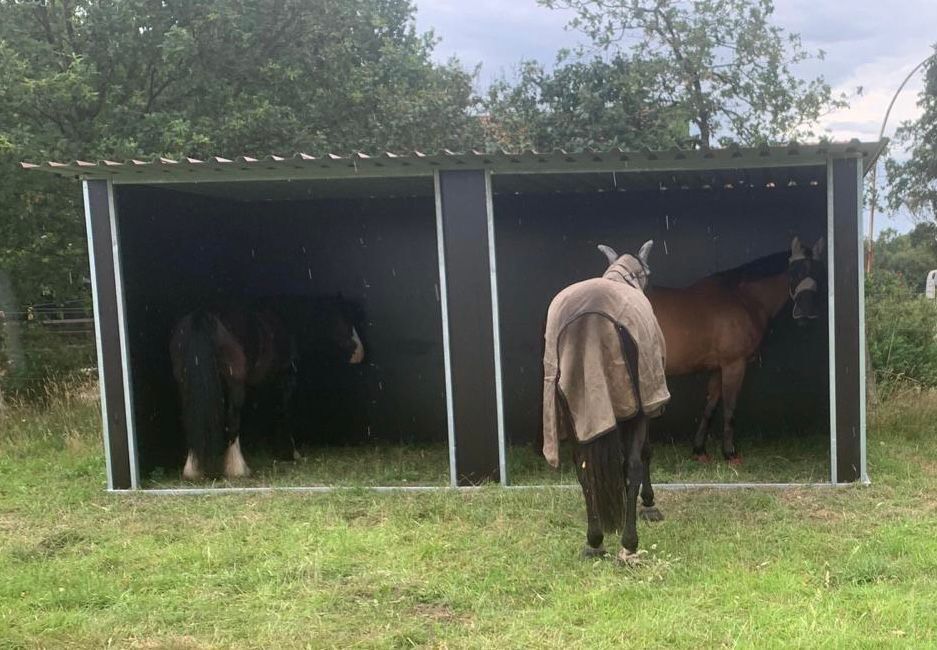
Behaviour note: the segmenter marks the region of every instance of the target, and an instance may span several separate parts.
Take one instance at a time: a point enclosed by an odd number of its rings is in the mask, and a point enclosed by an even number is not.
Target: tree
[[[364,149],[370,150],[457,147],[470,119],[466,110],[472,103],[472,76],[454,61],[442,66],[432,63],[433,34],[418,34],[413,24],[414,7],[409,0],[171,0],[50,0],[40,3],[0,2],[0,130],[11,142],[65,157],[226,154]]]
[[[649,66],[654,71],[648,92],[663,105],[681,108],[695,128],[700,147],[736,142],[747,145],[781,142],[813,136],[812,127],[825,112],[845,105],[845,97],[836,97],[822,77],[803,81],[792,71],[795,66],[815,56],[805,50],[799,37],[769,23],[774,10],[772,0],[537,0],[548,8],[570,8],[577,14],[569,26],[584,32],[601,51],[614,51],[623,46],[630,62]]]
[[[616,56],[607,61],[597,57],[589,59],[571,59],[568,53],[561,52],[553,72],[548,72],[536,61],[522,61],[517,79],[512,81],[502,79],[492,84],[485,102],[487,113],[485,124],[489,143],[508,150],[534,149],[544,151],[556,148],[573,149],[621,147],[626,149],[663,148],[685,143],[688,139],[687,116],[677,108],[660,104],[648,91],[652,81],[650,67]]]
[[[888,204],[893,211],[905,207],[919,220],[937,220],[937,45],[934,45],[935,53],[925,65],[926,82],[918,102],[923,114],[916,120],[904,123],[896,132],[895,141],[899,148],[910,150],[910,158],[902,163],[890,157],[886,162],[886,169],[889,181]]]

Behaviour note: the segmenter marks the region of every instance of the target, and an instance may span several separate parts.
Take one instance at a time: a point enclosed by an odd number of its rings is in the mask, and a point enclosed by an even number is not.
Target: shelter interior
[[[185,453],[167,345],[175,320],[219,295],[341,295],[363,307],[362,335],[367,359],[361,366],[313,368],[301,375],[294,433],[307,459],[260,473],[259,484],[448,484],[449,460],[435,199],[432,177],[292,180],[117,185],[115,190],[127,318],[137,453],[145,486],[163,487],[177,482]],[[540,455],[543,325],[549,300],[568,284],[601,274],[605,262],[595,245],[606,242],[621,252],[636,250],[647,238],[657,242],[651,256],[652,286],[685,287],[706,276],[773,256],[766,264],[787,268],[784,254],[795,234],[810,244],[827,233],[827,169],[824,165],[678,173],[600,172],[492,174],[505,432],[510,483],[575,482],[568,452],[558,473],[548,468]],[[705,399],[705,376],[671,378],[672,404],[653,428],[656,481],[825,481],[829,479],[829,336],[824,298],[819,319],[808,328],[796,328],[787,306],[770,327],[759,355],[750,363],[736,414],[736,442],[745,460],[742,471],[717,463],[705,469],[689,461],[689,448]],[[710,449],[717,452],[721,420],[717,414],[711,430]],[[261,416],[252,425],[261,434]]]
[[[186,452],[168,347],[173,324],[187,312],[222,298],[260,298],[268,296],[341,296],[361,307],[362,322],[357,324],[366,351],[363,365],[342,364],[300,369],[291,427],[305,459],[255,471],[254,483],[308,485],[346,483],[381,484],[444,484],[448,483],[447,424],[435,212],[432,178],[334,181],[165,183],[160,185],[118,185],[115,189],[124,284],[137,451],[144,485],[162,487],[177,481]],[[264,412],[248,410],[244,425],[244,444],[250,465],[251,441],[263,438]],[[402,444],[421,451],[418,463],[396,451]],[[260,445],[253,452],[265,457]]]
[[[825,165],[702,172],[513,174],[493,175],[495,237],[497,249],[498,292],[506,441],[510,450],[508,472],[512,483],[576,482],[570,451],[564,453],[559,473],[549,469],[539,457],[541,437],[543,326],[551,297],[569,284],[601,274],[607,262],[595,246],[604,242],[622,253],[636,251],[646,239],[656,240],[650,258],[651,286],[685,287],[706,276],[761,260],[765,272],[783,272],[787,267],[787,253],[794,235],[811,244],[827,233],[827,185]],[[749,364],[736,415],[736,445],[745,460],[740,470],[719,462],[705,468],[689,459],[691,442],[706,400],[706,375],[668,378],[673,399],[664,416],[652,424],[657,481],[829,481],[829,369],[826,286],[825,277],[820,286],[822,308],[818,319],[807,328],[797,328],[786,305],[771,324],[759,353]],[[709,452],[720,461],[721,416],[718,410],[710,429]]]

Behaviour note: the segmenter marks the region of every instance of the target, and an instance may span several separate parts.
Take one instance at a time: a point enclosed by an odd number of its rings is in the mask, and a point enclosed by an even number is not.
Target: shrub
[[[890,271],[878,270],[866,277],[866,330],[870,363],[878,382],[910,381],[925,386],[937,386],[937,304],[915,293],[898,274]]]

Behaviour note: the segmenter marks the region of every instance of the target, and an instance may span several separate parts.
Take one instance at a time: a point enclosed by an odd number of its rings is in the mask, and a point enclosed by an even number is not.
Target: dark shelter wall
[[[446,413],[434,201],[432,197],[249,202],[229,201],[151,187],[121,186],[117,196],[139,453],[143,473],[158,467],[174,468],[184,461],[184,445],[168,354],[168,341],[174,322],[189,310],[206,304],[217,296],[334,295],[338,293],[363,307],[364,321],[359,330],[366,348],[365,364],[306,368],[300,373],[293,427],[300,444],[351,444],[369,441],[404,442],[446,442]],[[246,422],[246,436],[263,428],[262,415]]]
[[[749,189],[656,190],[594,193],[499,193],[496,178],[494,204],[506,435],[511,444],[541,444],[543,330],[547,308],[554,295],[569,284],[602,274],[607,263],[595,245],[606,242],[620,252],[635,252],[646,239],[656,240],[650,259],[652,286],[684,287],[699,279],[788,249],[794,234],[811,244],[826,233],[826,185]],[[749,364],[736,415],[736,442],[744,455],[747,435],[777,436],[829,435],[828,340],[825,278],[820,287],[822,307],[820,318],[804,330],[795,326],[788,303],[769,328],[759,356]],[[705,402],[705,375],[668,380],[673,397],[666,413],[652,428],[654,438],[688,446]],[[771,265],[778,271],[786,269],[786,257],[776,255]],[[721,433],[720,417],[713,422],[711,432]]]

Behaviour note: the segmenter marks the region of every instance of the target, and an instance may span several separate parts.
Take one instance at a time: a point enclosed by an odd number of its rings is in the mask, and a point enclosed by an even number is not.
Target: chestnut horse
[[[669,377],[704,371],[709,372],[707,401],[693,441],[693,458],[707,463],[706,440],[711,418],[721,399],[723,406],[723,455],[730,464],[739,464],[741,460],[734,443],[734,415],[747,364],[756,354],[771,321],[789,301],[793,302],[792,316],[800,326],[818,317],[818,276],[822,270],[820,262],[824,243],[822,238],[812,247],[805,247],[796,236],[792,243],[787,269],[779,273],[759,276],[746,270],[754,265],[748,265],[705,278],[684,289],[654,288],[648,294],[667,345],[666,372]]]
[[[298,457],[293,440],[286,427],[288,411],[295,387],[298,362],[311,356],[320,360],[325,352],[353,364],[363,361],[364,349],[354,325],[353,305],[339,299],[280,298],[268,300],[251,308],[228,305],[218,309],[199,309],[183,317],[174,329],[170,344],[173,372],[179,392],[182,422],[186,437],[187,455],[182,477],[187,480],[198,480],[204,477],[242,478],[251,474],[240,447],[241,417],[247,390],[264,391],[273,399],[273,416],[270,424],[275,454],[284,460]]]

